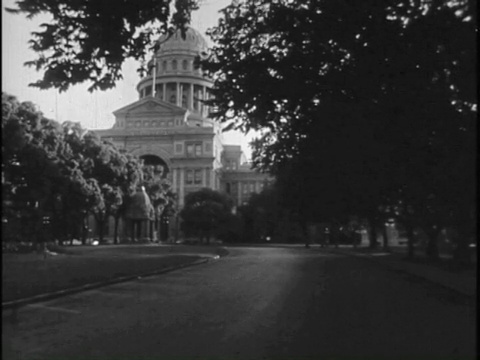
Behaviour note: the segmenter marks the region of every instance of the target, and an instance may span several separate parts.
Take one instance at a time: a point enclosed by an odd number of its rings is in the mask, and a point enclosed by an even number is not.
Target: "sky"
[[[60,93],[56,90],[40,90],[27,85],[41,78],[41,74],[33,68],[25,67],[24,62],[35,59],[37,54],[29,48],[30,32],[39,30],[39,25],[49,21],[49,16],[41,14],[29,20],[23,15],[11,14],[5,11],[5,7],[14,7],[15,0],[2,0],[2,91],[15,96],[21,101],[30,101],[36,104],[46,117],[62,122],[67,120],[81,123],[86,129],[104,129],[113,127],[114,119],[112,112],[137,100],[136,86],[140,78],[136,71],[139,66],[137,61],[130,59],[125,62],[122,69],[124,79],[116,84],[115,88],[105,91],[88,92],[88,84],[75,85],[65,92]],[[218,11],[228,5],[232,0],[201,0],[200,9],[192,14],[192,26],[205,35],[207,29],[217,24],[220,15]],[[252,136],[246,136],[238,132],[227,132],[223,137],[225,142],[229,144],[240,144],[249,158],[251,153],[247,145]]]

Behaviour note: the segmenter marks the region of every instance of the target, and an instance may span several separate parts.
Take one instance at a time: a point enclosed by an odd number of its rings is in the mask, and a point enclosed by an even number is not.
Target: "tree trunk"
[[[370,225],[369,238],[369,247],[372,249],[376,248],[377,242],[376,224],[374,220],[370,218],[369,221],[368,219]]]
[[[131,243],[134,243],[135,239],[135,225],[136,221],[132,219],[130,220],[131,232]]]
[[[104,219],[97,219],[98,230],[99,242],[100,243],[104,242],[103,241],[104,235]]]
[[[82,235],[81,242],[82,240],[82,245],[86,245],[87,235],[88,231],[87,216],[84,214],[82,217],[82,232],[81,237]]]
[[[305,240],[305,246],[306,248],[310,248],[310,238],[309,236],[306,222],[305,222],[302,217],[299,222],[301,229],[301,231]]]
[[[388,233],[387,229],[387,225],[383,224],[382,228],[383,236],[383,247],[385,250],[388,249],[389,245]]]
[[[425,255],[430,259],[435,261],[439,260],[438,242],[438,238],[440,231],[440,227],[429,227],[427,231],[428,239],[427,245],[425,251]]]
[[[471,261],[470,251],[469,246],[468,236],[465,232],[458,228],[458,238],[457,245],[455,249],[453,258],[456,264],[462,266],[466,266],[470,265]]]
[[[120,217],[116,216],[114,218],[114,233],[113,242],[114,244],[118,244],[118,232],[119,218]]]
[[[405,224],[407,236],[408,244],[407,258],[412,259],[414,258],[414,236],[413,227],[411,223],[407,221]]]
[[[149,222],[150,241],[153,242],[155,240],[154,237],[154,221],[150,220],[148,220]]]

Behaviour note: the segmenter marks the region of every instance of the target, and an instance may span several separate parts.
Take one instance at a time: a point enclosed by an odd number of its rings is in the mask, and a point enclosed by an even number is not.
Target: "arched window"
[[[173,60],[172,63],[172,70],[177,70],[177,60]]]
[[[187,60],[183,60],[182,64],[183,70],[187,70],[188,68],[188,64]]]
[[[162,70],[165,72],[167,69],[167,61],[164,60],[162,63]]]

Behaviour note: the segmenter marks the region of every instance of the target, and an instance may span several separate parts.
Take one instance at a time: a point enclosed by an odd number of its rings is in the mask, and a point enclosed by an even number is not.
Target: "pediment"
[[[113,113],[117,118],[117,116],[139,114],[148,114],[166,116],[166,115],[179,116],[179,115],[184,116],[187,110],[172,104],[168,103],[156,98],[150,97],[146,97],[148,98],[141,99],[120,109],[113,112]]]

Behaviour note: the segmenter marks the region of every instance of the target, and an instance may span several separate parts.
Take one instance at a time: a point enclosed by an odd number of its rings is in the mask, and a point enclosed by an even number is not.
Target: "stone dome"
[[[207,50],[208,46],[207,42],[200,32],[188,26],[184,39],[182,36],[182,32],[178,29],[170,38],[166,35],[161,36],[159,40],[160,46],[159,50],[156,54],[161,55],[172,53],[191,53],[198,54],[202,52]]]

